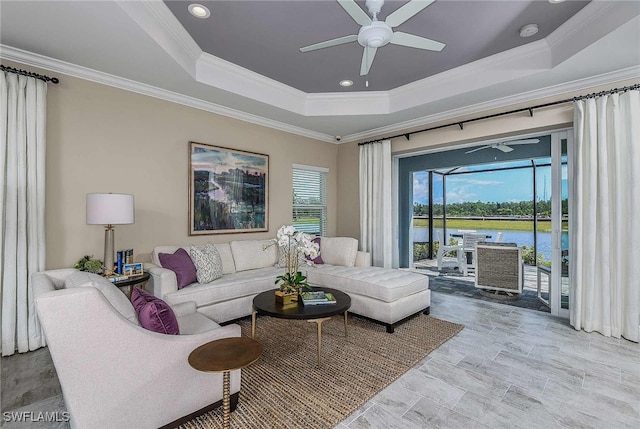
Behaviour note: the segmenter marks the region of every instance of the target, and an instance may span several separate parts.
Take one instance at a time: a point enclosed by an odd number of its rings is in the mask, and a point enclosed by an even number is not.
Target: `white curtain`
[[[572,231],[570,235],[570,270],[573,292],[570,307],[570,322],[577,329],[599,332],[606,336],[621,337],[638,342],[640,329],[640,278],[638,271],[640,264],[640,222],[634,217],[640,215],[640,91],[630,91],[625,93],[609,95],[575,102],[574,125],[575,140],[573,149],[574,173],[572,178],[573,196],[570,224]]]
[[[361,250],[371,253],[373,265],[388,268],[392,267],[393,248],[392,229],[392,192],[391,143],[389,139],[381,142],[372,143],[360,146],[359,170],[360,190],[360,238]]]
[[[45,264],[44,205],[45,201],[44,177],[45,169],[46,82],[38,79],[0,71],[0,169],[0,199],[2,206],[0,214],[0,280],[2,303],[2,355],[7,356],[17,352],[26,352],[44,346],[45,342],[34,308],[33,297],[29,286],[31,273],[44,270]]]

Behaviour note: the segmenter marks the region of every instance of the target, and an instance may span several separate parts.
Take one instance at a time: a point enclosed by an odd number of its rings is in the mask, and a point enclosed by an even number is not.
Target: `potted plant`
[[[294,226],[283,226],[278,230],[276,239],[274,239],[272,244],[277,244],[282,254],[281,261],[284,261],[285,274],[276,277],[275,284],[279,284],[279,289],[276,293],[276,300],[283,304],[287,304],[297,301],[299,293],[304,289],[311,290],[311,287],[307,281],[307,276],[303,275],[300,269],[300,264],[313,265],[313,262],[306,257],[313,259],[319,255],[319,245],[313,241],[310,235],[296,230]]]
[[[81,271],[85,271],[93,273],[101,273],[103,265],[102,261],[95,259],[91,256],[86,255],[76,263],[73,267]]]

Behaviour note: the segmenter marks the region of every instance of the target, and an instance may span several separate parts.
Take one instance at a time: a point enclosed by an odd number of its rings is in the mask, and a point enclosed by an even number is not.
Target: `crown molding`
[[[23,64],[109,86],[175,103],[239,120],[325,142],[336,144],[334,136],[314,131],[247,113],[206,101],[128,79],[40,55],[5,45],[0,44],[0,57]]]
[[[454,120],[458,118],[483,113],[491,110],[505,108],[524,103],[531,103],[549,97],[556,97],[560,99],[578,91],[586,90],[603,85],[612,85],[618,82],[635,79],[640,79],[640,66],[635,66],[616,71],[530,91],[486,102],[438,113],[420,118],[345,136],[342,136],[341,143],[346,143],[368,139],[384,138],[385,135],[400,133],[405,130],[428,126],[440,122]]]
[[[553,68],[604,36],[640,14],[640,4],[636,1],[591,1],[582,9],[550,34],[546,39],[553,53],[552,62]]]
[[[258,101],[299,114],[304,114],[307,94],[303,92],[242,67],[204,52],[198,58],[196,66],[196,81]]]
[[[162,48],[184,69],[195,79],[197,62],[202,53],[201,49],[186,30],[163,2],[159,0],[132,1],[128,0],[115,0],[116,4],[121,8]]]
[[[374,114],[389,113],[390,96],[388,91],[372,91],[370,92],[336,93],[317,93],[307,94],[305,114],[307,116],[365,115]]]
[[[365,132],[342,136],[340,143],[336,142],[334,136],[294,126],[236,110],[138,82],[47,57],[5,45],[0,44],[0,58],[82,79],[179,104],[247,122],[329,143],[340,144],[380,137],[410,129],[487,111],[530,102],[552,96],[559,96],[595,87],[633,79],[640,79],[640,67],[631,67],[609,73],[552,86],[469,106],[369,130]],[[344,94],[337,93],[333,94],[317,94],[313,95],[320,102],[325,99],[335,102],[346,102]],[[375,100],[381,94],[375,93],[362,93],[362,101]]]

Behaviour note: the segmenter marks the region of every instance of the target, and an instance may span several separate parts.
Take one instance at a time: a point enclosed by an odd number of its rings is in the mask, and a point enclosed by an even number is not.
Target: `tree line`
[[[533,212],[533,201],[505,202],[479,202],[449,203],[446,206],[447,217],[455,216],[464,217],[470,216],[477,217],[493,217],[498,216],[502,217],[509,216],[519,217],[532,216]],[[551,212],[551,199],[537,201],[537,211],[539,216],[550,216]],[[429,207],[428,205],[415,202],[413,208],[413,216],[429,216]],[[443,204],[433,204],[433,216],[443,216]],[[563,198],[562,205],[563,213],[567,213],[568,200]]]

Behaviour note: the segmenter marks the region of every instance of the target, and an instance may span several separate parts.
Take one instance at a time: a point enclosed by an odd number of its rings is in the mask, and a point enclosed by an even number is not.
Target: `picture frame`
[[[269,155],[194,142],[189,142],[189,235],[203,235],[254,232],[268,232],[269,191]]]
[[[143,267],[143,263],[134,263],[130,264],[124,264],[123,266],[122,275],[129,276],[135,276],[142,275],[144,272]]]

